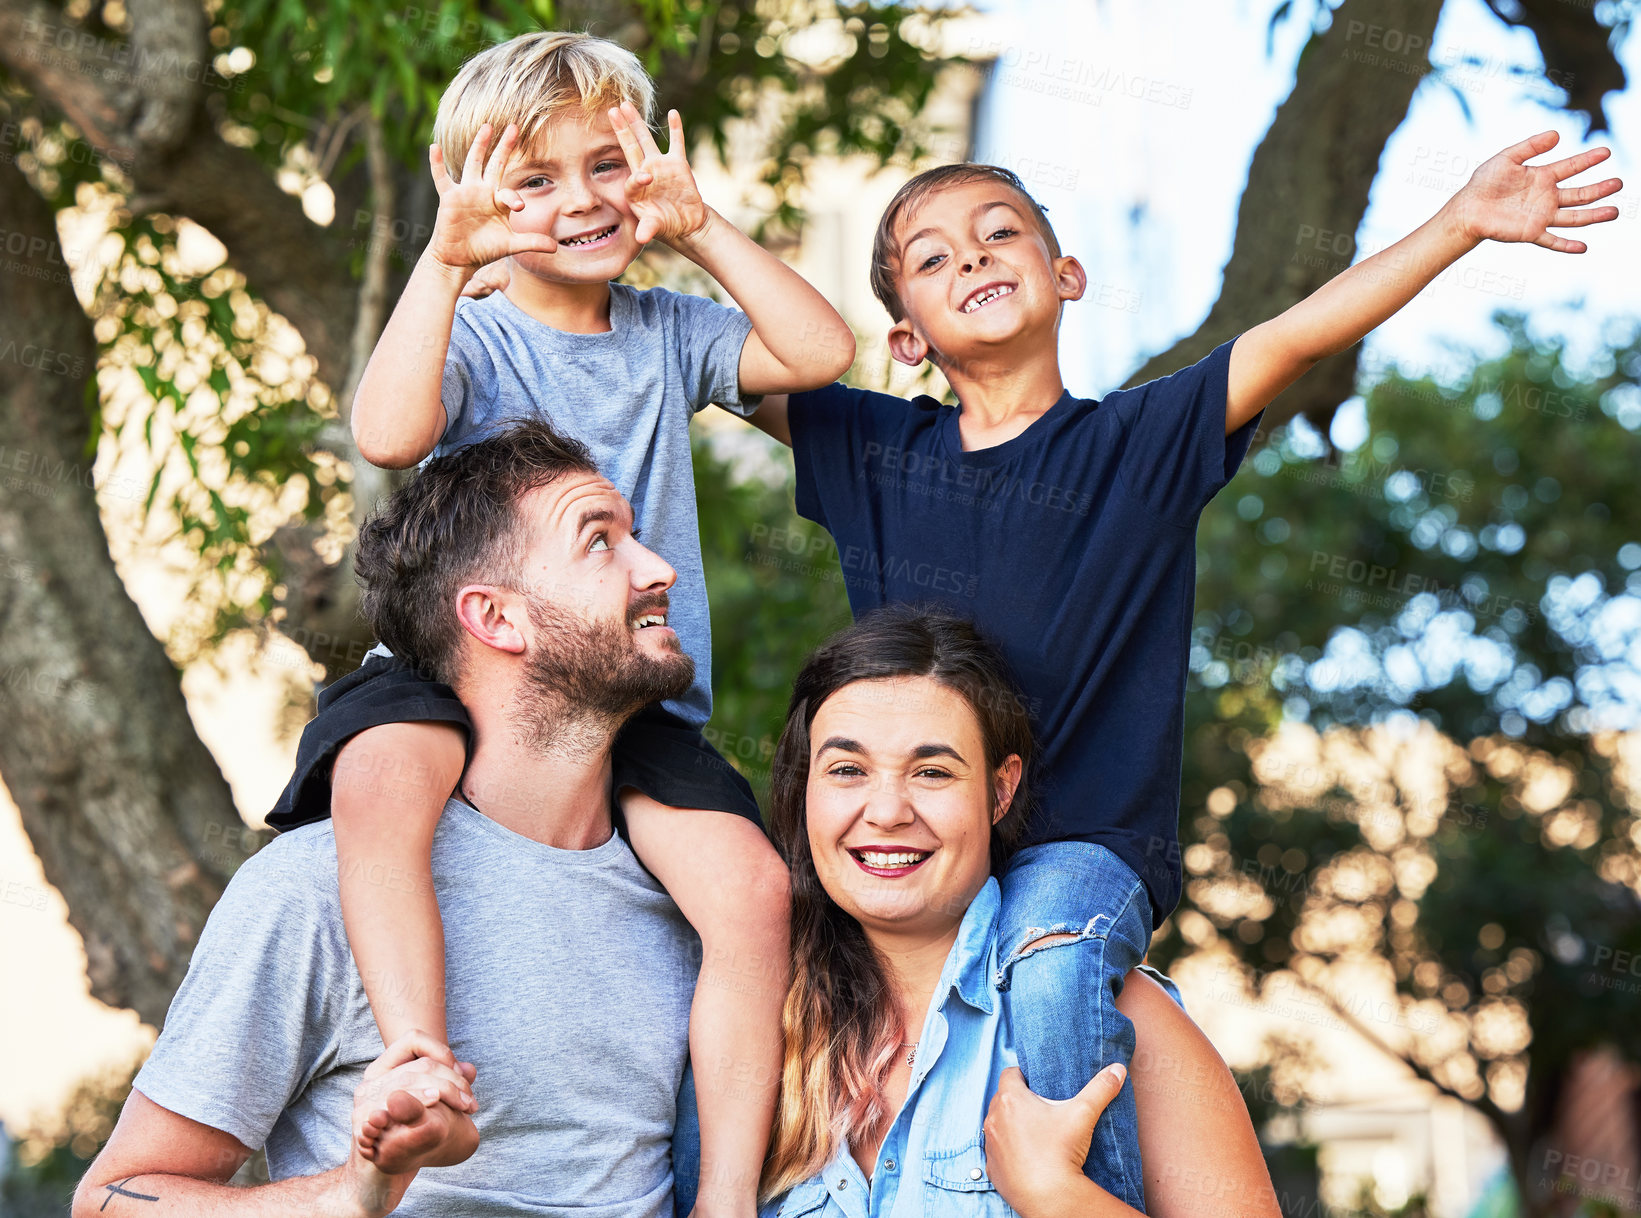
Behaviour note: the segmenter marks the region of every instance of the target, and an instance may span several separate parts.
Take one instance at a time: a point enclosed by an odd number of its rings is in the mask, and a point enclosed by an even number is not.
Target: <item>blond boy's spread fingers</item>
[[[502,172],[506,165],[518,137],[518,126],[510,122],[505,129],[501,140],[489,157],[484,169],[483,179],[493,187],[499,187]]]
[[[651,158],[659,159],[662,155],[647,124],[642,121],[642,117],[630,102],[623,102],[622,107],[630,125],[634,129],[636,137],[647,161]]]
[[[623,111],[624,107],[610,107],[608,115],[622,151],[628,163],[629,168],[635,175],[639,173],[642,161],[641,149],[637,139]]]
[[[464,160],[462,178],[463,182],[471,181],[473,176],[482,176],[485,151],[488,145],[492,130],[490,123],[483,123],[478,130]]]

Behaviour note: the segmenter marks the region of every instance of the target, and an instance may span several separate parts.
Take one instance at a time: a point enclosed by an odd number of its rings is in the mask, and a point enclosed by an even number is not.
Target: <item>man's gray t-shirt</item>
[[[689,1010],[699,963],[699,942],[674,903],[638,863],[619,834],[585,852],[557,849],[517,834],[453,799],[439,821],[433,848],[433,880],[445,929],[448,1029],[456,1058],[477,1064],[479,1149],[464,1164],[421,1171],[396,1214],[491,1216],[572,1212],[581,1217],[671,1215],[671,1139],[687,1050]],[[348,945],[339,906],[336,846],[328,819],[280,835],[240,867],[209,917],[156,1045],[133,1085],[156,1104],[266,1150],[272,1178],[314,1175],[341,1164],[349,1152],[353,1091],[384,1048]],[[417,880],[385,868],[376,881],[401,888]]]
[[[435,454],[466,445],[521,419],[542,419],[588,446],[599,469],[631,503],[643,543],[663,557],[678,574],[670,596],[669,623],[695,664],[695,680],[684,697],[664,703],[668,710],[699,727],[711,713],[711,638],[692,471],[689,423],[694,414],[713,402],[744,415],[755,411],[759,398],[742,399],[739,389],[739,356],[752,325],[746,315],[708,299],[659,288],[640,290],[612,282],[609,333],[579,334],[556,330],[531,317],[500,292],[458,305],[444,371],[442,397],[449,423]]]

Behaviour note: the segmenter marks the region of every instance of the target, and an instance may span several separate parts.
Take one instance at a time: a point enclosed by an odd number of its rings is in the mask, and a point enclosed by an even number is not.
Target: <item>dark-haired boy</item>
[[[1000,985],[1008,989],[1013,1034],[1025,1078],[1040,1095],[1071,1098],[1106,1063],[1132,1057],[1134,1030],[1114,1004],[1128,970],[1142,962],[1153,927],[1175,907],[1181,888],[1176,842],[1197,517],[1245,456],[1264,406],[1318,361],[1359,341],[1480,240],[1529,241],[1563,253],[1585,247],[1546,230],[1615,219],[1615,207],[1574,210],[1620,190],[1618,180],[1564,189],[1559,183],[1607,158],[1601,147],[1544,167],[1523,164],[1558,142],[1548,131],[1497,154],[1429,221],[1402,241],[1350,268],[1303,301],[1173,375],[1093,401],[1072,396],[1062,382],[1056,345],[1062,304],[1080,298],[1088,280],[1076,258],[1064,256],[1043,212],[1008,170],[966,163],[914,177],[888,206],[874,243],[873,288],[894,319],[887,341],[896,360],[914,366],[930,359],[950,380],[957,407],[840,386],[765,401],[752,421],[794,449],[799,512],[829,529],[846,560],[845,580],[855,614],[895,600],[940,604],[968,616],[1003,649],[1031,704],[1040,738],[1040,817],[1002,882]],[[1129,1206],[1145,1207],[1132,1086],[1099,1119],[1085,1172]],[[966,573],[957,581],[926,578],[936,568]]]

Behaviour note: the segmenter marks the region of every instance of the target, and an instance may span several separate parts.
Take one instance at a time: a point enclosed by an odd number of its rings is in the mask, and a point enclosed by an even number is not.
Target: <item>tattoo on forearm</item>
[[[106,1210],[108,1204],[117,1196],[121,1196],[140,1201],[149,1202],[158,1202],[158,1195],[149,1195],[127,1189],[125,1186],[138,1177],[134,1176],[118,1182],[104,1185],[109,1194],[98,1211]]]

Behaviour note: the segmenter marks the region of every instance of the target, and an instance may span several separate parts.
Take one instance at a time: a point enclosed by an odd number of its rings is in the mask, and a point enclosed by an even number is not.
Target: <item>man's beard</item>
[[[681,651],[659,657],[640,650],[629,622],[640,613],[666,608],[665,593],[635,599],[622,619],[591,621],[531,595],[528,608],[537,643],[529,652],[511,716],[522,743],[540,751],[567,749],[577,753],[601,750],[625,721],[647,704],[686,693],[694,679],[694,659]]]

